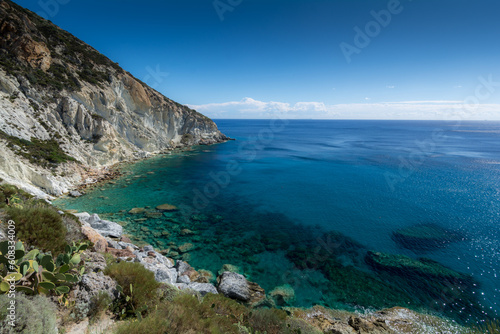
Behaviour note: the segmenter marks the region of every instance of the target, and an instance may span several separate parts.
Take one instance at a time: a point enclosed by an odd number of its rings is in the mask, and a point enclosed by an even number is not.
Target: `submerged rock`
[[[222,273],[227,272],[232,272],[241,274],[242,273],[241,269],[237,266],[230,264],[224,264],[220,270],[218,271],[218,275],[222,275]]]
[[[425,250],[444,247],[448,245],[449,243],[463,240],[465,238],[460,233],[446,229],[432,223],[430,224],[420,224],[397,230],[392,235],[392,239],[402,247],[414,250]]]
[[[133,208],[127,212],[130,214],[139,214],[145,212],[145,208]]]
[[[178,209],[176,206],[169,204],[163,204],[156,207],[157,211],[158,210],[167,212],[179,210]]]
[[[448,268],[433,260],[424,258],[415,259],[402,255],[387,254],[378,252],[368,251],[365,259],[367,264],[378,270],[388,271],[393,274],[410,277],[412,276],[429,277],[451,280],[469,281],[471,277]]]
[[[211,271],[202,269],[200,270],[198,270],[200,276],[197,280],[198,282],[203,283],[209,283],[215,280],[215,276],[214,275]]]
[[[196,247],[192,244],[190,243],[186,243],[179,246],[178,249],[180,253],[185,253],[190,251],[194,249]]]
[[[163,217],[163,214],[160,212],[147,212],[145,213],[146,217],[151,218],[159,218]]]
[[[196,233],[188,229],[183,229],[180,231],[180,235],[184,236],[187,235],[193,235]]]
[[[291,305],[295,299],[295,292],[293,288],[289,285],[287,284],[285,285],[279,286],[272,290],[269,294],[274,300],[277,305],[282,306]]]

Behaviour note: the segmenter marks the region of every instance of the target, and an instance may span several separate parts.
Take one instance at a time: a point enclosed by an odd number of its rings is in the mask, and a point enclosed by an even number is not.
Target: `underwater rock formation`
[[[399,245],[404,248],[418,251],[429,250],[436,248],[446,247],[449,243],[464,240],[464,236],[457,232],[443,228],[435,224],[430,223],[428,224],[418,224],[395,231],[392,235],[392,239]]]

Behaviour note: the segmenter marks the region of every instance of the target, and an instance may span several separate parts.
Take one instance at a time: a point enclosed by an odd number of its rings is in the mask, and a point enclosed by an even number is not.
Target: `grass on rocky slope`
[[[15,153],[27,158],[30,162],[43,167],[49,167],[53,165],[70,161],[76,161],[76,159],[66,154],[61,148],[59,144],[55,139],[43,140],[32,138],[31,141],[9,135],[0,130],[0,139],[3,139],[7,141],[7,146],[12,149]]]
[[[0,214],[8,220],[12,220],[15,222],[17,239],[24,241],[28,245],[34,247],[46,252],[50,251],[54,256],[63,251],[66,244],[75,241],[81,240],[83,236],[80,230],[81,226],[79,220],[71,214],[59,214],[56,208],[42,200],[37,199],[25,192],[12,185],[4,184],[0,186]]]

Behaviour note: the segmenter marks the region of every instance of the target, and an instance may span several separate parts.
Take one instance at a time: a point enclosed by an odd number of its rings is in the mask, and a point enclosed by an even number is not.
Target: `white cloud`
[[[386,88],[393,89],[396,87],[393,85],[387,85]]]
[[[463,102],[464,101],[460,101],[440,100],[421,100],[419,101],[410,101],[390,102],[386,102],[384,103],[393,104],[459,104]]]
[[[455,119],[472,120],[500,120],[500,104],[480,104],[473,106],[464,105],[462,101],[410,101],[371,103],[361,103],[326,105],[322,102],[298,102],[294,104],[273,101],[265,102],[246,97],[240,101],[236,101],[198,105],[188,105],[211,118],[240,118],[244,119],[259,118],[271,118],[277,116],[292,119],[422,119],[445,120]]]

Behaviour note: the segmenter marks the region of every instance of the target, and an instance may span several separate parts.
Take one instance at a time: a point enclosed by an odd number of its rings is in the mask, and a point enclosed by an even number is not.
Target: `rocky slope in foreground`
[[[0,0],[0,178],[39,195],[60,195],[82,180],[83,167],[96,168],[167,151],[173,148],[199,144],[213,144],[227,139],[210,119],[191,109],[167,98],[137,79],[91,47],[48,21],[8,0]]]

